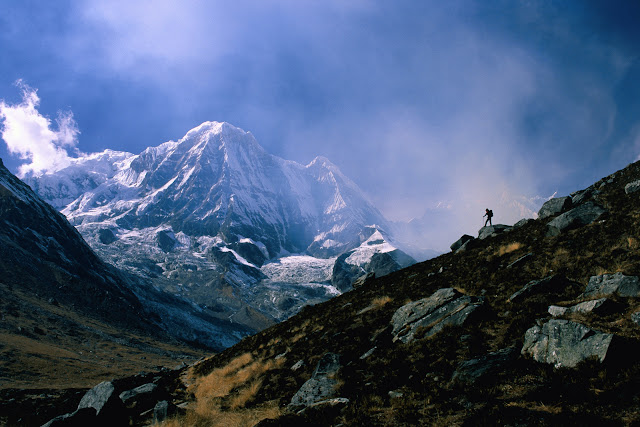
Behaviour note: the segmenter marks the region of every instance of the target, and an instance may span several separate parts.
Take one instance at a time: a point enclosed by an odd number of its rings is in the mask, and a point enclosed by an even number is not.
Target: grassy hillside
[[[304,423],[327,425],[459,425],[498,424],[544,425],[561,424],[628,424],[640,421],[640,365],[634,363],[636,355],[611,351],[603,363],[591,357],[574,368],[558,368],[520,355],[526,331],[540,319],[549,319],[549,305],[569,306],[581,301],[580,296],[591,276],[619,272],[629,275],[640,275],[640,193],[625,194],[625,184],[640,179],[640,164],[636,163],[594,184],[587,193],[608,212],[591,224],[550,237],[547,224],[554,218],[536,220],[505,233],[479,242],[477,247],[458,253],[449,253],[376,280],[321,305],[308,308],[295,317],[247,339],[220,354],[200,362],[183,373],[184,383],[189,396],[186,413],[165,425],[250,425],[265,417],[264,425],[297,425]],[[481,313],[462,326],[447,327],[429,338],[419,331],[416,339],[406,344],[392,339],[390,322],[396,310],[408,302],[427,297],[439,289],[451,287],[466,295],[485,297]],[[349,399],[347,404],[323,405],[301,411],[287,406],[296,392],[311,376],[319,360],[328,352],[339,354],[341,362],[333,396]],[[563,317],[603,332],[612,333],[634,344],[640,337],[640,328],[630,317],[640,309],[640,299],[613,297],[616,309],[606,314],[573,314]],[[493,374],[468,382],[452,379],[462,362],[514,347],[516,356]],[[528,282],[559,274],[579,284],[554,293],[545,292],[513,302],[508,299]],[[516,265],[509,265],[527,254],[532,254]]]
[[[640,275],[640,192],[625,193],[625,185],[640,179],[640,163],[635,163],[573,195],[574,207],[592,203],[606,211],[589,224],[558,232],[550,228],[560,213],[530,222],[493,237],[473,241],[464,251],[450,253],[368,282],[361,287],[317,306],[308,307],[294,317],[246,339],[223,352],[180,370],[156,373],[152,382],[165,385],[162,398],[175,408],[170,418],[154,424],[167,426],[298,425],[624,425],[640,423],[640,366],[637,362],[640,328],[633,315],[640,310],[640,298],[616,295],[607,296],[608,309],[590,313],[570,313],[557,317],[580,325],[587,333],[579,337],[578,346],[603,333],[612,340],[604,356],[587,356],[574,367],[535,361],[531,356],[521,354],[527,331],[550,320],[549,305],[567,307],[596,298],[583,295],[592,276],[621,272],[631,276]],[[419,301],[445,289],[474,303],[458,306],[452,318],[475,304],[479,307],[459,325],[427,323],[415,330],[415,339],[406,343],[393,337],[399,332],[391,323],[399,309],[409,303]],[[145,405],[122,407],[117,411],[135,425],[152,424],[156,398]],[[551,277],[546,287],[512,297],[530,282]],[[131,388],[148,381],[148,377],[124,380]],[[60,398],[73,410],[73,397]],[[325,394],[314,400],[308,396],[320,390]],[[109,420],[109,413],[98,416]]]

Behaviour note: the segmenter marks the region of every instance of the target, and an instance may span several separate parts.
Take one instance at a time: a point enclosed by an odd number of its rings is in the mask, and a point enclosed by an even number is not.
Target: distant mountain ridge
[[[307,252],[317,256],[334,256],[344,251],[351,244],[350,237],[366,225],[376,224],[388,229],[387,221],[367,199],[355,184],[341,173],[327,158],[318,157],[306,166],[267,154],[252,135],[227,123],[207,122],[189,131],[182,139],[148,148],[138,155],[109,150],[76,159],[71,166],[55,173],[24,179],[35,191],[63,212],[72,223],[79,226],[100,223],[107,227],[143,228],[169,223],[175,232],[191,234],[223,235],[227,242],[236,242],[246,235],[266,246],[269,258],[285,253]]]
[[[400,251],[393,237],[393,227],[350,179],[325,157],[318,157],[306,166],[271,155],[262,148],[251,134],[227,123],[205,122],[177,141],[169,141],[136,154],[108,150],[73,159],[71,165],[60,171],[24,178],[32,188],[64,214],[96,252],[118,267],[150,279],[159,289],[192,302],[196,309],[255,331],[295,314],[303,305],[322,302],[350,288],[353,281],[369,273],[381,275],[413,263],[413,259]],[[285,271],[290,268],[294,271],[313,270],[315,274],[290,274]],[[362,255],[345,259],[345,253]],[[375,245],[368,240],[376,233]],[[340,281],[333,276],[340,270]]]

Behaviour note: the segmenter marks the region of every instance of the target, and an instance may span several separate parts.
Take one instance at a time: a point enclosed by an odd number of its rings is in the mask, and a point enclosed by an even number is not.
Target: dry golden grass
[[[500,256],[519,250],[522,246],[522,244],[518,242],[513,242],[506,245],[504,245],[500,246],[496,252],[496,255]]]
[[[206,375],[196,378],[191,374],[189,390],[193,393],[195,400],[188,408],[186,415],[159,425],[166,426],[181,425],[198,426],[245,426],[254,425],[262,419],[277,417],[281,412],[276,403],[268,403],[249,408],[246,407],[258,393],[262,385],[264,376],[268,371],[282,367],[286,361],[284,357],[266,360],[256,360],[251,353],[244,353],[230,361],[227,365],[215,369]]]
[[[276,402],[270,402],[254,408],[232,411],[212,410],[208,416],[203,416],[192,411],[188,411],[186,415],[181,417],[176,417],[160,423],[154,423],[153,427],[182,427],[186,426],[195,427],[246,427],[253,426],[265,419],[274,419],[282,415],[282,411],[278,406]]]
[[[371,304],[358,312],[357,315],[361,315],[371,310],[373,310],[382,307],[393,300],[394,299],[388,296],[381,296],[374,298],[371,302]]]
[[[389,296],[384,295],[386,296],[377,297],[372,300],[371,305],[372,306],[376,308],[382,307],[393,300],[394,299]]]

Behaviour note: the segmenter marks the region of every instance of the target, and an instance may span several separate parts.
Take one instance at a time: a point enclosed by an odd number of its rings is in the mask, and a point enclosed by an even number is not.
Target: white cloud
[[[40,101],[36,90],[19,80],[16,84],[22,91],[22,102],[14,105],[7,104],[4,100],[0,100],[0,119],[2,123],[2,137],[5,142],[10,153],[28,161],[19,167],[19,176],[22,177],[29,173],[40,174],[45,172],[58,170],[70,164],[70,157],[67,151],[68,148],[75,148],[79,131],[73,117],[72,112],[59,112],[56,121],[58,130],[52,129],[52,124],[50,119],[41,115],[37,109]]]

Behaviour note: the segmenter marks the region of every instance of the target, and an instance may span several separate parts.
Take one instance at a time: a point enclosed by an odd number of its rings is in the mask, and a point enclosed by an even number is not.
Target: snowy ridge
[[[333,256],[349,248],[352,236],[367,224],[386,221],[352,181],[347,178],[327,158],[319,157],[306,166],[267,154],[251,134],[226,123],[206,122],[188,132],[182,139],[146,149],[138,155],[123,152],[107,151],[75,159],[70,166],[55,173],[26,179],[39,194],[63,212],[74,225],[99,224],[112,226],[117,224],[126,228],[159,225],[171,219],[174,230],[202,229],[200,233],[215,234],[222,230],[226,239],[235,240],[237,235],[250,235],[265,245],[270,258],[282,253],[308,251],[323,256]]]
[[[118,267],[151,280],[158,289],[188,302],[195,311],[202,310],[224,322],[232,321],[255,331],[295,314],[303,305],[322,302],[350,288],[353,274],[370,269],[386,274],[406,259],[398,256],[396,247],[383,231],[391,229],[386,220],[356,185],[325,157],[317,157],[307,166],[266,153],[251,134],[227,123],[206,122],[188,131],[179,141],[169,141],[136,154],[108,150],[74,159],[71,165],[54,173],[26,179],[34,189],[55,205],[81,233],[90,246],[104,258]],[[339,288],[333,280],[338,261],[345,263],[343,254],[349,251],[349,273],[342,276]],[[378,257],[374,268],[370,261],[374,256],[389,253],[393,257]],[[239,338],[233,334],[229,342]]]

